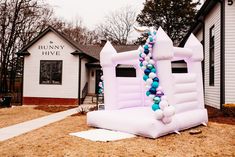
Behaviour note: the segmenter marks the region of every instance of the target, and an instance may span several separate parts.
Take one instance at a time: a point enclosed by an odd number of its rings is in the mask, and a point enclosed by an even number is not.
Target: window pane
[[[209,51],[209,84],[210,86],[214,86],[214,74],[215,70],[214,61],[215,56],[214,55],[214,48],[215,40],[214,27],[213,25],[210,29],[210,38],[209,42],[210,40],[209,46],[210,44]]]
[[[46,61],[44,60],[40,62],[40,84],[61,84],[62,82],[62,61]]]

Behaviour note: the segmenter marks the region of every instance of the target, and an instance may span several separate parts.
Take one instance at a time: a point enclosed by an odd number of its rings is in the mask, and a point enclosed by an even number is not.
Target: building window
[[[62,84],[62,62],[61,60],[57,61],[59,60],[41,60],[40,63],[40,84]]]
[[[209,48],[209,84],[210,86],[214,86],[214,74],[215,70],[214,57],[215,59],[214,50],[215,37],[214,24],[210,29],[210,33]]]

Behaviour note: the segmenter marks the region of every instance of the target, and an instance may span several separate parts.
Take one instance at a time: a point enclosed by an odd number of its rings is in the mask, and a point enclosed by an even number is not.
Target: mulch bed
[[[224,109],[222,110],[217,109],[209,106],[206,106],[208,113],[208,115],[209,121],[214,122],[225,124],[228,124],[235,125],[235,116],[230,114],[227,114]]]
[[[54,106],[47,105],[43,106],[37,106],[33,108],[37,110],[42,110],[46,112],[54,113],[64,111],[70,109],[78,107],[76,106]]]

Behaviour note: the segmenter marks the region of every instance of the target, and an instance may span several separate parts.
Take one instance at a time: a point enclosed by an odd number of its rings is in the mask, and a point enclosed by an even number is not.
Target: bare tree
[[[0,54],[1,52],[0,61],[0,92],[7,92],[10,90],[14,90],[14,84],[17,70],[19,66],[18,63],[18,59],[15,53],[19,50],[31,40],[37,34],[44,29],[50,19],[52,14],[52,10],[47,7],[43,2],[43,0],[39,1],[35,0],[1,0],[0,3]],[[6,80],[10,77],[10,83]]]
[[[132,28],[134,24],[136,19],[136,15],[137,15],[134,9],[133,9],[129,6],[122,8],[114,12],[112,12],[108,15],[105,18],[104,22],[100,24],[97,26],[97,30],[98,30],[100,35],[104,38],[111,41],[116,44],[125,45],[127,44],[127,40],[133,28]]]
[[[85,45],[88,44],[94,44],[98,43],[98,33],[96,33],[96,31],[92,30],[94,31],[88,30],[85,26],[84,28],[82,20],[80,17],[76,17],[76,19],[71,22],[68,22],[64,20],[56,18],[53,20],[51,21],[54,21],[49,24],[54,27],[54,28],[70,37],[71,39],[79,44]]]

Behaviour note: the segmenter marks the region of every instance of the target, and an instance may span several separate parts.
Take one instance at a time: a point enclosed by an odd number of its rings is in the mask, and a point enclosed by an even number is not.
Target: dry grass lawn
[[[0,143],[0,156],[3,157],[7,156],[8,157],[43,156],[58,157],[62,156],[71,157],[76,157],[109,156],[134,156],[138,157],[145,156],[168,156],[172,157],[193,156],[214,156],[218,157],[235,156],[235,125],[223,124],[210,121],[208,127],[200,126],[196,128],[202,130],[202,134],[192,135],[189,134],[189,130],[183,131],[181,135],[173,134],[156,139],[155,140],[141,137],[139,137],[123,140],[112,142],[94,142],[80,138],[67,135],[70,133],[91,129],[86,124],[86,116],[72,116],[63,120],[44,127],[20,136],[8,140]]]
[[[50,114],[51,113],[40,110],[37,110],[32,107],[15,106],[17,107],[7,108],[0,108],[0,128],[6,127],[12,125],[23,122],[34,119],[40,117],[45,116]]]

